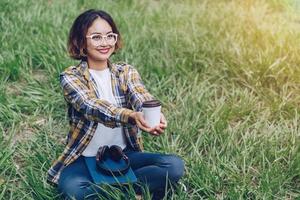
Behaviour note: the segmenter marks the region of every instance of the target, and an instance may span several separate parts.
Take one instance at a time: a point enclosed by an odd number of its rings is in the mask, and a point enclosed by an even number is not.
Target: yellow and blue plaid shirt
[[[57,184],[61,171],[80,156],[91,140],[99,123],[112,128],[122,126],[126,139],[127,145],[129,145],[135,150],[140,151],[142,147],[141,144],[140,131],[129,116],[134,111],[141,111],[142,103],[147,100],[152,100],[153,96],[146,90],[136,69],[128,64],[122,63],[109,64],[111,75],[111,81],[113,93],[117,103],[117,107],[102,99],[97,90],[96,82],[90,74],[88,69],[88,65],[86,61],[82,61],[79,65],[70,67],[60,74],[60,83],[63,91],[64,97],[68,107],[68,113],[70,128],[67,138],[66,146],[62,154],[54,163],[48,171],[48,176],[47,180],[51,183]]]

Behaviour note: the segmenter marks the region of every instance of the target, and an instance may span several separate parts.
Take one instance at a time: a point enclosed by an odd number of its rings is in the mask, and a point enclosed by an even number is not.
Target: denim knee
[[[59,181],[58,188],[59,192],[61,192],[66,199],[73,199],[80,200],[85,198],[85,192],[87,185],[85,187],[84,180],[81,179],[81,177],[71,177],[73,178],[68,178],[61,181]]]
[[[168,170],[168,179],[172,181],[173,182],[178,182],[181,177],[183,176],[184,172],[184,161],[179,157],[175,155],[170,155],[165,158],[169,165]]]

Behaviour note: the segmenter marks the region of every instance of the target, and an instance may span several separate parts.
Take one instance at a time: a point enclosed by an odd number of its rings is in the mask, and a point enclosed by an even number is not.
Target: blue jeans
[[[161,191],[164,193],[165,189],[167,186],[166,182],[168,181],[175,184],[183,176],[184,170],[184,163],[182,159],[177,156],[164,154],[154,153],[140,152],[129,150],[124,150],[125,154],[130,158],[131,166],[137,178],[140,185],[147,185],[151,193],[159,198]],[[74,199],[78,200],[83,199],[88,196],[93,199],[100,194],[101,195],[105,196],[104,191],[97,187],[95,188],[92,182],[92,178],[89,173],[85,163],[83,157],[81,156],[74,162],[68,166],[62,171],[58,184],[58,188],[61,193],[68,199]],[[139,187],[135,187],[136,192],[139,194],[141,193],[141,189]],[[93,194],[95,195],[93,198]]]

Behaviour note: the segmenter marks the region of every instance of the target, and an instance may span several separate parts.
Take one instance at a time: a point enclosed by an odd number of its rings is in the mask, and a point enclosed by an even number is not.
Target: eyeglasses
[[[93,34],[85,37],[91,39],[91,44],[95,46],[100,46],[104,41],[109,45],[114,45],[117,41],[118,34],[114,33],[110,33],[106,35],[97,34]]]

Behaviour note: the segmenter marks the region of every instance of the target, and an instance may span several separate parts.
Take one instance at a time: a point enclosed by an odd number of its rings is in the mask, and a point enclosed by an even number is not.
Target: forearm
[[[129,109],[125,108],[120,108],[113,105],[103,100],[99,99],[89,99],[91,100],[86,100],[86,101],[79,105],[78,111],[83,114],[85,118],[89,120],[98,122],[103,124],[106,125],[106,123],[111,124],[116,124],[113,126],[120,126],[124,124],[128,123],[128,119],[130,115],[133,111]]]
[[[140,76],[136,69],[130,66],[128,70],[128,82],[129,100],[135,111],[141,111],[143,102],[149,100],[153,100],[154,98],[146,88],[142,81]]]
[[[153,100],[154,98],[149,92],[145,92],[143,93],[131,93],[131,97],[130,95],[129,100],[130,101],[132,106],[135,111],[142,111],[142,106],[143,102],[150,100]]]
[[[92,91],[83,83],[80,78],[75,75],[71,74],[62,74],[60,77],[61,86],[63,90],[64,96],[66,101],[70,104],[87,119],[89,120],[98,122],[110,127],[120,126],[127,123],[130,115],[133,111],[129,109],[125,108],[117,107],[103,99],[99,99],[92,95]]]

